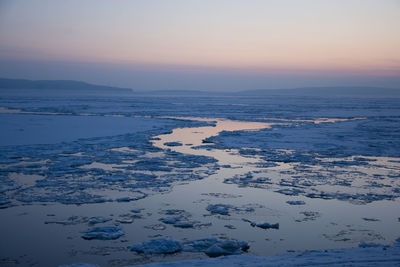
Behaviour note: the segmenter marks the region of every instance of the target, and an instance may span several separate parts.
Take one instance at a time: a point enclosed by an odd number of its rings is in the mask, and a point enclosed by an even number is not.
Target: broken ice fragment
[[[292,205],[305,205],[305,202],[303,201],[286,201],[287,204]]]
[[[279,223],[275,223],[271,224],[272,223],[263,222],[265,223],[259,223],[254,225],[256,226],[263,229],[279,229]]]
[[[88,223],[90,224],[94,224],[103,223],[107,222],[111,220],[111,218],[97,217],[93,217],[89,219]]]
[[[182,250],[182,246],[181,245],[178,241],[168,238],[161,238],[159,239],[155,239],[147,241],[140,243],[133,244],[130,248],[131,251],[134,251],[139,253],[152,254],[170,254],[178,252]]]
[[[131,210],[129,211],[136,214],[141,213],[142,209],[133,209]]]
[[[258,227],[264,229],[279,229],[279,223],[272,223],[272,224],[267,222],[259,223],[254,222],[247,219],[243,219],[245,218],[241,219],[246,222],[251,223],[249,224],[253,227]]]
[[[204,238],[206,239],[201,239],[187,242],[183,243],[183,250],[187,252],[203,252],[207,255],[211,257],[216,257],[220,256],[233,255],[241,254],[249,249],[248,243],[244,241],[232,240],[222,240],[215,238]]]
[[[209,211],[213,214],[228,215],[229,217],[229,208],[231,208],[231,206],[230,205],[220,204],[215,204],[211,205],[208,205],[206,209]]]
[[[124,233],[121,227],[115,226],[103,226],[99,227],[95,227],[88,229],[84,235],[82,237],[83,239],[90,240],[94,239],[103,240],[113,240],[118,238],[123,235],[124,235]]]
[[[122,218],[115,220],[120,223],[128,224],[133,223],[133,219],[129,218]]]
[[[364,218],[366,217],[362,218],[363,220],[371,222],[375,222],[380,221],[379,219],[375,218]]]
[[[159,220],[164,223],[167,224],[174,224],[180,220],[180,217],[176,216],[178,217],[168,217],[160,218]]]
[[[193,223],[187,222],[177,222],[173,224],[174,227],[183,228],[193,228],[194,224],[193,226]]]
[[[165,142],[164,145],[167,146],[173,147],[176,146],[182,146],[182,143],[178,142]]]

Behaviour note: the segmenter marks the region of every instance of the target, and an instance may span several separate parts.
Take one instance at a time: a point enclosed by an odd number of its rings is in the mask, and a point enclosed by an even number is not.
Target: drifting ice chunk
[[[183,243],[183,250],[189,252],[203,252],[207,255],[211,257],[216,257],[220,256],[233,255],[241,254],[249,249],[248,243],[244,241],[230,240],[222,240],[215,238],[207,238],[205,239],[201,239]]]
[[[231,255],[235,255],[240,254],[244,251],[246,251],[249,247],[247,243],[245,242],[240,242],[236,240],[224,240],[226,241],[219,242],[215,244],[209,248],[205,251],[205,254],[210,257],[215,257]]]
[[[212,213],[213,214],[230,215],[229,212],[229,208],[231,208],[231,206],[230,205],[222,204],[216,204],[212,205],[208,205],[206,209]]]
[[[115,199],[115,201],[120,202],[127,202],[139,200],[144,198],[148,195],[138,190],[135,191],[132,191],[130,192],[131,196],[123,197],[122,197]]]
[[[121,227],[115,226],[104,226],[100,227],[95,227],[88,229],[84,235],[81,237],[84,239],[90,240],[94,239],[103,240],[111,240],[116,239],[123,235],[124,235],[124,233]]]
[[[97,217],[93,217],[89,219],[88,223],[91,224],[95,224],[107,222],[111,220],[111,218]]]
[[[159,239],[155,239],[148,241],[147,241],[140,243],[134,244],[130,247],[131,251],[135,251],[139,253],[152,254],[170,254],[178,252],[182,250],[182,246],[181,245],[178,241],[168,238],[163,238]]]
[[[263,229],[279,229],[279,223],[270,224],[270,223],[265,222],[263,223],[259,223],[254,225],[256,226]]]
[[[287,204],[292,205],[305,205],[305,202],[303,201],[286,201]]]
[[[194,227],[193,223],[189,222],[177,222],[173,224],[174,227],[183,228],[192,228]]]
[[[115,220],[119,223],[121,223],[128,224],[133,223],[133,219],[131,218],[122,218]]]
[[[168,142],[164,143],[164,145],[172,147],[177,146],[182,146],[182,143],[178,142]]]
[[[165,209],[164,214],[169,215],[180,215],[186,212],[184,211],[186,210],[176,209],[168,209],[170,210],[166,210]]]
[[[129,211],[136,214],[141,213],[142,209],[133,209],[131,210]]]
[[[238,207],[230,205],[224,204],[211,204],[207,206],[206,210],[210,211],[211,214],[217,214],[230,216],[230,212],[240,213],[244,213],[253,212],[256,210],[252,207],[249,207],[249,205],[241,206],[243,207]]]
[[[52,224],[69,225],[74,225],[82,223],[88,222],[88,219],[85,217],[75,216],[71,216],[65,220],[53,221],[46,221],[43,223],[48,224]]]
[[[364,218],[366,217],[362,218],[364,220],[370,222],[377,222],[381,220],[374,218]]]
[[[297,196],[298,194],[303,192],[303,191],[295,189],[281,189],[276,191],[274,191],[285,195]]]
[[[178,217],[168,217],[160,218],[159,220],[162,222],[166,224],[173,224],[177,223],[180,219],[180,217],[176,216]]]
[[[242,219],[243,221],[248,222],[249,222],[252,227],[258,227],[264,229],[279,229],[279,223],[275,223],[273,224],[265,222],[263,223],[258,223],[251,221],[247,219]]]
[[[174,217],[165,217],[160,219],[160,221],[166,224],[171,224],[175,227],[182,228],[193,228],[194,226],[194,224],[190,222],[180,222],[181,218],[182,217],[176,216]]]

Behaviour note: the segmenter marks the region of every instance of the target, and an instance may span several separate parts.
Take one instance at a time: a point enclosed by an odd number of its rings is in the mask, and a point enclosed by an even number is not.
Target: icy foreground
[[[256,266],[281,265],[394,265],[398,258],[398,245],[395,240],[400,234],[400,99],[330,99],[308,98],[180,98],[172,97],[158,98],[134,97],[58,98],[50,99],[26,95],[22,97],[0,97],[0,230],[0,266],[38,266],[42,267],[85,262],[92,264],[74,266],[128,266],[161,262],[179,262],[172,265],[252,265]],[[274,256],[268,259],[250,255]],[[235,255],[213,259],[207,257]]]
[[[154,263],[140,266],[152,267],[183,266],[250,266],[254,267],[263,266],[346,266],[400,266],[400,238],[396,242],[393,246],[385,246],[377,244],[360,244],[359,248],[340,249],[328,250],[320,250],[283,254],[271,257],[260,257],[248,255],[238,255],[196,260],[192,260],[176,262],[160,263]]]

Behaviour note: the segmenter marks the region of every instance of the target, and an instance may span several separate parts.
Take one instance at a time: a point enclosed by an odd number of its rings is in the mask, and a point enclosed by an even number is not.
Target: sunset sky
[[[174,89],[229,90],[282,88],[312,86],[331,86],[354,85],[379,86],[400,88],[400,0],[196,0],[152,0],[134,1],[71,0],[67,1],[39,0],[22,1],[18,0],[0,1],[0,77],[39,79],[69,79],[141,89]]]

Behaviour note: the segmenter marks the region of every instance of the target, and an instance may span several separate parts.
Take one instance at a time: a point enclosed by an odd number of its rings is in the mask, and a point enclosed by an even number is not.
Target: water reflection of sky
[[[235,184],[224,184],[224,179],[252,172],[261,177],[266,176],[273,179],[285,178],[279,171],[286,170],[291,171],[296,165],[283,163],[276,167],[266,168],[257,168],[253,163],[260,162],[261,158],[241,156],[236,150],[204,149],[192,148],[203,145],[202,140],[225,131],[257,130],[288,122],[338,123],[349,119],[283,120],[279,120],[275,123],[243,122],[213,119],[201,119],[209,121],[216,121],[215,127],[211,126],[192,128],[175,129],[172,133],[158,136],[160,140],[153,141],[155,146],[183,153],[211,156],[218,159],[220,164],[229,164],[238,168],[220,168],[217,173],[205,179],[174,187],[173,191],[163,196],[156,196],[152,198],[192,212],[194,218],[202,219],[205,212],[206,205],[210,203],[223,203],[238,206],[253,204],[258,207],[255,212],[247,214],[232,214],[228,217],[220,216],[210,216],[206,219],[212,222],[212,226],[206,231],[213,235],[224,235],[242,240],[251,240],[251,247],[250,252],[259,255],[270,255],[283,252],[287,250],[297,250],[348,247],[357,246],[360,241],[371,241],[389,244],[400,234],[397,217],[400,212],[399,200],[390,201],[386,200],[376,201],[362,205],[356,204],[350,201],[343,201],[335,199],[325,200],[318,198],[309,198],[302,196],[289,196],[273,192],[277,188],[272,185],[270,189],[251,187],[239,187]],[[392,158],[374,158],[377,164],[370,166],[356,166],[351,168],[352,171],[367,172],[385,172],[385,168],[400,169],[400,164],[389,162]],[[359,184],[362,177],[355,180],[352,186],[341,186],[328,183],[323,183],[315,186],[334,193],[340,191],[353,193],[365,184]],[[280,230],[266,230],[254,228],[242,220],[244,218],[258,222],[267,222],[272,223],[279,222]],[[217,198],[205,197],[204,194],[209,192],[236,195],[241,196],[236,198]],[[307,203],[303,206],[291,206],[285,202],[289,200],[301,200]],[[169,147],[164,146],[165,142],[179,142],[193,145]],[[229,223],[237,229],[229,230],[223,226]],[[323,171],[321,166],[311,166],[315,168]],[[344,161],[350,161],[354,158],[343,158]],[[315,214],[315,216],[306,216],[302,212],[306,214]],[[340,170],[346,173],[347,167]],[[383,170],[379,170],[379,166],[384,166]]]

